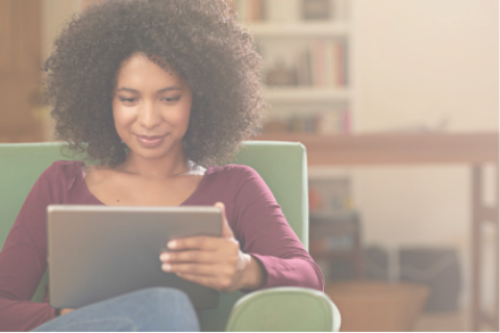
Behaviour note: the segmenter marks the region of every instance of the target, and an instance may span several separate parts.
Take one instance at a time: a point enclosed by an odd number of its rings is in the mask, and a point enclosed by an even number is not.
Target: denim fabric
[[[48,321],[34,330],[43,332],[54,331],[199,331],[199,325],[195,310],[186,294],[176,289],[159,287],[140,290],[101,302],[86,306]]]

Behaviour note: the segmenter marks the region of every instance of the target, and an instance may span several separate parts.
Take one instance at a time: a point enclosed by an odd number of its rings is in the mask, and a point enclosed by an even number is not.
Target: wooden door
[[[0,142],[41,141],[41,123],[36,118],[36,104],[40,97],[41,63],[41,0],[0,0]]]

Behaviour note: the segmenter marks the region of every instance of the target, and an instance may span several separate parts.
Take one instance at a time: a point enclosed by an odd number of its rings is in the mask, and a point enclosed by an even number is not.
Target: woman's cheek
[[[170,113],[170,118],[172,123],[175,123],[176,127],[182,128],[186,128],[186,130],[189,123],[190,113],[190,104],[189,106],[183,103],[184,104],[180,104],[178,108],[176,108],[176,112],[174,112]]]
[[[129,130],[133,123],[135,118],[136,118],[134,109],[130,107],[125,107],[118,104],[113,105],[113,114],[115,125],[116,130],[120,137],[123,141],[127,141],[127,137],[129,136]]]

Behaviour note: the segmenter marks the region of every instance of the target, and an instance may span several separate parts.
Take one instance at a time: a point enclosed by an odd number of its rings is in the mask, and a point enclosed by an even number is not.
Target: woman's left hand
[[[199,236],[173,240],[167,244],[168,248],[177,252],[164,252],[159,256],[162,263],[162,268],[165,272],[174,273],[184,279],[201,284],[219,291],[228,292],[241,289],[256,289],[262,285],[263,275],[261,264],[253,257],[240,251],[239,242],[235,239],[232,231],[228,224],[225,214],[225,205],[219,202],[214,205],[222,210],[222,237]]]

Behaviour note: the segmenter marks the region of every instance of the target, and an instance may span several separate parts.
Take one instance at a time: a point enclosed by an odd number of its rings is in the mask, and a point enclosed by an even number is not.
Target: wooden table
[[[309,165],[340,165],[429,164],[468,164],[471,168],[471,179],[472,185],[471,202],[472,208],[471,225],[472,247],[471,251],[472,271],[472,297],[471,301],[472,321],[472,331],[479,331],[483,323],[499,331],[499,305],[498,288],[496,294],[496,307],[493,315],[486,314],[480,306],[481,276],[481,269],[484,264],[480,246],[482,242],[481,227],[487,223],[493,223],[496,229],[495,260],[492,264],[496,273],[495,279],[497,288],[499,283],[498,269],[499,261],[498,254],[499,250],[498,235],[499,220],[498,189],[499,133],[463,133],[443,134],[439,133],[419,134],[373,134],[324,136],[309,134],[265,134],[254,138],[258,140],[271,140],[300,142],[306,146]],[[488,207],[483,204],[481,196],[483,171],[482,166],[487,163],[494,163],[496,167],[496,185],[497,201],[495,207]]]

